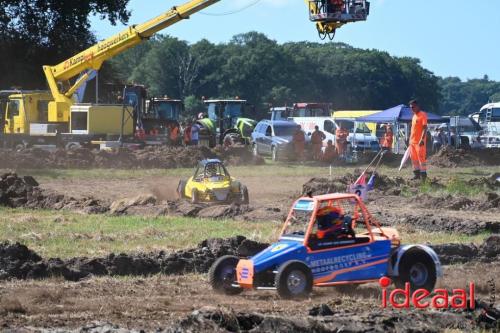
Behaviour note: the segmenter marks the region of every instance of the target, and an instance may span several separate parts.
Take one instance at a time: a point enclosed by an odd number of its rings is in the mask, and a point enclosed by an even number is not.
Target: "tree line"
[[[228,43],[216,44],[204,40],[191,44],[173,37],[159,35],[155,39],[116,58],[111,61],[112,72],[118,80],[145,84],[152,95],[161,96],[165,95],[186,100],[187,108],[196,108],[201,97],[212,98],[231,98],[239,96],[262,108],[268,105],[284,105],[299,101],[331,102],[333,109],[383,109],[406,102],[417,97],[426,110],[440,114],[466,115],[477,110],[488,101],[500,99],[500,82],[492,81],[486,77],[464,82],[457,78],[440,78],[422,66],[419,59],[408,57],[394,57],[383,51],[358,49],[342,43],[293,42],[281,44],[256,31],[234,36]]]
[[[214,44],[205,39],[193,44],[169,36],[161,35],[113,59],[101,70],[99,83],[130,83],[145,84],[153,97],[166,95],[185,100],[188,109],[200,109],[200,98],[233,98],[237,96],[246,99],[258,109],[264,110],[270,105],[282,105],[300,101],[328,102],[336,109],[385,109],[417,97],[428,111],[444,114],[467,114],[477,110],[489,100],[500,100],[500,83],[485,77],[464,82],[457,78],[441,78],[424,68],[418,59],[409,57],[393,57],[386,52],[360,49],[341,43],[292,42],[280,44],[261,33],[250,32],[234,36],[228,43]],[[41,66],[56,64],[95,43],[97,39],[91,30],[89,15],[97,15],[113,24],[120,22],[126,24],[130,16],[127,7],[129,0],[89,0],[76,2],[71,0],[0,0],[0,70],[0,88],[47,89]]]

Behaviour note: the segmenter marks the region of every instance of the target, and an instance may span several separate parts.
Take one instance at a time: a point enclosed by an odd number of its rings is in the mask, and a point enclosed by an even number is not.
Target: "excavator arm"
[[[48,85],[54,99],[49,105],[49,122],[65,122],[69,121],[69,111],[72,104],[74,103],[72,97],[76,90],[87,80],[91,70],[99,70],[105,61],[141,43],[143,40],[151,38],[154,34],[184,19],[188,19],[191,15],[204,9],[220,1],[221,0],[192,0],[182,5],[172,8],[166,12],[142,24],[129,27],[123,31],[116,35],[100,42],[55,66],[44,66],[44,71]],[[69,80],[77,76],[86,71],[73,85],[69,84]]]

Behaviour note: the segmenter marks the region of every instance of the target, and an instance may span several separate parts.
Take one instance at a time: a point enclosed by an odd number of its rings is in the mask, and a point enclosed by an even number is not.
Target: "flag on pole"
[[[410,147],[408,147],[407,150],[406,150],[400,165],[399,170],[400,171],[402,170],[405,164],[408,160],[410,156]]]

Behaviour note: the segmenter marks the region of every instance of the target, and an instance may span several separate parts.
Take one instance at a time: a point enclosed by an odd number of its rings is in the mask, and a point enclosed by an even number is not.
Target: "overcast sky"
[[[368,21],[346,25],[337,32],[336,41],[346,43],[356,47],[382,50],[398,56],[408,56],[420,58],[424,67],[441,76],[457,76],[463,79],[474,78],[482,78],[486,73],[491,79],[500,80],[500,0],[438,0],[372,0],[371,12]],[[308,20],[307,5],[301,0],[223,0],[186,20],[162,31],[162,32],[193,43],[204,38],[216,43],[229,41],[233,35],[250,31],[258,31],[279,42],[296,41],[319,41],[314,24]],[[131,0],[128,7],[133,12],[129,24],[141,23],[187,0]],[[109,22],[92,18],[92,28],[99,38],[105,38],[124,29],[123,25],[112,27]],[[235,14],[219,15],[235,11]],[[238,11],[253,4],[248,8]]]

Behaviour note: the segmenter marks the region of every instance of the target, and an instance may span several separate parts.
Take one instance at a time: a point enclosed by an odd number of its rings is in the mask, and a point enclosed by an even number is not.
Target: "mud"
[[[353,174],[348,173],[343,176],[331,178],[313,178],[303,185],[302,194],[305,195],[309,194],[318,195],[339,192],[346,192],[349,186],[355,183],[361,174],[360,169]],[[375,176],[374,189],[378,194],[391,195],[400,195],[403,190],[418,193],[416,189],[421,185],[421,181],[415,181],[400,177],[391,177],[377,173]],[[480,177],[471,179],[465,182],[465,185],[479,188],[488,191],[496,191],[500,190],[500,182],[497,181],[497,175],[495,174],[488,177]],[[444,189],[448,184],[448,182],[434,177],[428,179],[428,185],[435,190]],[[368,174],[366,180],[367,182],[372,174]]]
[[[494,192],[490,192],[480,196],[480,198],[470,198],[459,196],[450,195],[437,197],[426,194],[417,196],[416,200],[422,208],[427,208],[437,209],[454,210],[481,211],[498,211],[500,214],[500,195]]]
[[[216,259],[224,255],[236,255],[242,257],[252,256],[269,245],[247,240],[243,235],[228,239],[208,239],[199,244],[197,248],[184,250],[168,254],[164,252],[130,254],[113,254],[100,258],[89,258],[81,257],[64,260],[58,258],[44,259],[24,245],[18,243],[14,244],[6,243],[0,244],[0,280],[17,279],[41,279],[53,277],[61,277],[69,281],[77,281],[92,276],[146,276],[158,274],[171,275],[176,275],[192,273],[205,273]]]
[[[29,149],[19,152],[11,150],[1,149],[0,153],[3,157],[0,163],[0,168],[7,169],[77,169],[100,168],[135,169],[157,169],[188,168],[196,166],[199,161],[208,158],[220,158],[231,165],[252,165],[264,164],[264,160],[260,158],[254,158],[252,154],[248,149],[235,147],[222,151],[211,150],[206,147],[200,146],[198,147],[148,147],[138,150],[132,150],[124,148],[110,151],[101,151],[82,148],[71,150],[46,151],[39,149]]]
[[[263,205],[259,206],[230,204],[210,204],[206,203],[192,204],[185,200],[159,201],[155,196],[149,195],[140,195],[134,198],[117,200],[110,205],[110,213],[117,215],[132,215],[155,216],[171,216],[194,217],[206,219],[231,219],[241,221],[276,221],[283,222],[286,216],[282,209],[278,208],[274,205]]]
[[[46,209],[60,210],[65,209],[70,210],[81,211],[85,213],[91,214],[106,213],[109,209],[105,203],[91,197],[76,199],[72,197],[46,191],[40,188],[38,183],[33,177],[29,176],[20,177],[15,173],[6,173],[1,176],[0,181],[0,205],[15,208]]]
[[[451,244],[431,245],[438,255],[443,265],[464,263],[472,261],[477,261],[491,263],[500,261],[500,235],[496,234],[489,237],[482,244],[478,246],[474,244]]]
[[[249,257],[266,248],[268,244],[251,241],[242,236],[238,236],[230,239],[208,239],[199,244],[197,248],[184,250],[168,254],[162,251],[151,253],[125,254],[111,254],[105,257],[97,258],[91,258],[81,257],[64,260],[56,258],[44,259],[24,245],[18,243],[14,244],[6,243],[0,244],[0,280],[19,279],[41,279],[53,277],[62,277],[69,281],[77,281],[93,276],[146,276],[158,274],[169,275],[181,275],[191,273],[205,273],[216,259],[224,255],[235,255],[241,257]],[[500,235],[491,235],[481,245],[467,244],[445,244],[432,246],[444,265],[470,262],[472,261],[490,263],[500,261]]]
[[[155,332],[173,332],[177,333],[198,332],[274,332],[292,333],[313,332],[319,333],[342,332],[424,332],[429,333],[457,329],[467,331],[498,328],[500,314],[497,309],[486,307],[484,302],[477,301],[476,310],[452,311],[440,311],[412,310],[403,312],[394,310],[382,309],[373,310],[368,312],[338,309],[336,307],[332,310],[328,304],[322,304],[310,310],[310,314],[320,307],[326,313],[298,316],[271,314],[265,314],[254,312],[236,312],[229,308],[207,306],[194,311],[183,319],[176,322],[167,328],[158,328]],[[140,329],[133,330],[119,327],[110,323],[102,323],[96,322],[68,332],[83,332],[96,333],[100,332],[119,333],[132,332],[146,332]],[[61,332],[56,329],[46,329],[42,332]],[[341,307],[342,301],[336,306]]]
[[[449,147],[445,147],[429,158],[429,163],[433,166],[444,168],[469,167],[484,166],[491,166],[500,165],[500,149],[467,150],[461,149],[456,149]]]
[[[472,330],[478,328],[493,328],[498,326],[497,309],[488,310],[490,314],[495,315],[495,320],[491,323],[484,319],[482,310],[455,312],[449,311],[435,312],[413,310],[405,312],[403,316],[400,311],[381,309],[368,312],[356,312],[347,310],[332,310],[327,304],[319,305],[327,315],[293,317],[270,315],[265,315],[254,313],[235,313],[227,310],[208,307],[195,311],[171,330],[178,332],[196,332],[200,331],[227,332],[342,332],[441,332],[445,329],[453,329]],[[310,313],[316,309],[312,308]]]
[[[468,216],[460,217],[443,215],[441,216],[431,211],[427,212],[420,212],[419,214],[409,213],[402,214],[398,212],[387,211],[377,212],[372,212],[373,215],[382,226],[396,226],[401,225],[426,231],[427,232],[446,232],[470,235],[475,235],[483,232],[496,233],[500,233],[500,221],[494,218],[490,220],[481,217],[475,218],[472,213]]]

